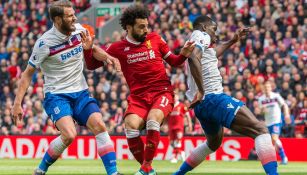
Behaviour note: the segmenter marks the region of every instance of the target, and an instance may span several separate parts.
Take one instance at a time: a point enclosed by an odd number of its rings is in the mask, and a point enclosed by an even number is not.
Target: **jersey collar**
[[[137,45],[141,44],[141,42],[138,42],[133,40],[128,37],[128,34],[126,37],[126,40],[130,43]]]

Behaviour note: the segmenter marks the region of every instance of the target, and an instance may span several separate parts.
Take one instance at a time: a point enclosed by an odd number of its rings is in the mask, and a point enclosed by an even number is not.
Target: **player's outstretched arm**
[[[248,27],[244,28],[242,28],[238,29],[234,35],[234,37],[230,40],[221,44],[220,44],[215,48],[216,52],[216,56],[218,57],[222,55],[226,49],[227,50],[229,48],[238,41],[242,39],[246,38],[246,37],[250,31],[250,28]]]
[[[86,64],[86,67],[90,70],[94,70],[98,68],[103,66],[104,64],[105,63],[114,65],[117,71],[120,71],[120,67],[118,62],[115,58],[111,56],[106,52],[98,46],[94,45],[93,42],[95,35],[91,36],[90,35],[87,29],[85,32],[82,32],[80,33],[81,37],[82,45],[84,52],[84,56]]]
[[[18,121],[21,121],[23,115],[23,111],[21,105],[23,98],[29,86],[31,81],[32,81],[32,77],[35,72],[35,68],[33,66],[29,65],[28,65],[25,70],[22,74],[20,81],[19,79],[18,87],[16,92],[16,96],[14,102],[14,103],[11,109],[11,114],[13,118],[14,124],[16,125]]]
[[[97,46],[94,45],[93,50],[93,57],[98,60],[101,61],[105,62],[105,63],[114,65],[114,66],[116,70],[116,71],[120,71],[121,70],[119,61],[115,58],[109,54],[101,48]]]
[[[199,47],[195,47],[193,51],[188,60],[189,65],[192,76],[198,88],[198,92],[199,91],[196,95],[190,106],[190,108],[192,108],[201,101],[204,93],[202,75],[201,71],[202,71],[201,65],[202,51]]]
[[[190,41],[189,41],[187,42],[186,42],[184,46],[181,50],[179,55],[176,55],[171,53],[165,60],[166,62],[172,66],[178,66],[182,65],[187,58],[191,55],[195,47],[195,43]]]

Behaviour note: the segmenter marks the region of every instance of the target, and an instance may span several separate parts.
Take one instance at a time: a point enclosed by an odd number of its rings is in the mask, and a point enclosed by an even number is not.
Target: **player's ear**
[[[127,25],[126,28],[126,29],[131,31],[132,30],[132,26],[131,25]]]
[[[54,22],[58,24],[61,24],[62,23],[61,19],[63,19],[59,16],[57,16],[54,18]]]
[[[201,23],[202,29],[205,33],[207,29],[206,25],[202,24]]]

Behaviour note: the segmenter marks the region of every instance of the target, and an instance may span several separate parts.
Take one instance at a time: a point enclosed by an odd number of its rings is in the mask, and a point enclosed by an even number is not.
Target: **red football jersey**
[[[169,48],[167,44],[158,34],[153,32],[147,35],[145,41],[141,43],[129,40],[129,38],[124,39],[118,42],[112,43],[106,51],[112,56],[119,59],[121,66],[122,71],[132,94],[136,95],[140,95],[150,91],[154,91],[167,90],[173,91],[169,77],[167,76],[163,61],[163,59],[167,58],[171,53]]]
[[[186,113],[188,111],[187,107],[182,103],[178,103],[180,104],[175,105],[172,112],[169,115],[168,123],[169,129],[170,130],[178,129],[182,129],[183,131],[184,125],[184,117]]]

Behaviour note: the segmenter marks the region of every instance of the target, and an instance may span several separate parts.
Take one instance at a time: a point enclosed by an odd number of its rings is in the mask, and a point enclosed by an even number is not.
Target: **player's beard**
[[[60,27],[61,27],[61,29],[64,33],[68,33],[67,34],[75,31],[76,29],[76,27],[75,27],[73,22],[72,21],[70,25],[69,22],[68,22],[63,19],[62,18],[62,23]]]
[[[145,33],[142,35],[140,35],[134,32],[134,29],[132,32],[132,36],[137,42],[141,42],[141,43],[145,41],[147,33]]]

